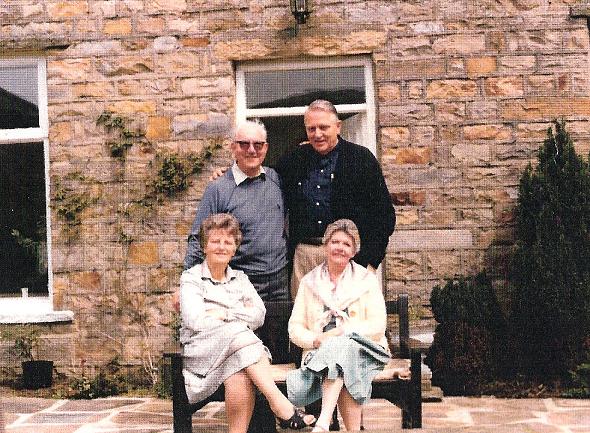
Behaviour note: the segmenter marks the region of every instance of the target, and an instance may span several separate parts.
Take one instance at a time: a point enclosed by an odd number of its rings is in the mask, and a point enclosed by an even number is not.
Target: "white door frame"
[[[306,106],[251,109],[246,108],[245,72],[281,70],[336,68],[356,66],[364,66],[364,78],[366,102],[362,104],[345,104],[335,105],[339,114],[358,113],[363,113],[362,132],[363,139],[358,143],[369,149],[373,154],[377,156],[375,98],[373,76],[373,65],[370,55],[349,57],[328,57],[315,59],[256,61],[240,62],[236,68],[236,124],[249,118],[257,117],[262,118],[266,117],[303,116]]]

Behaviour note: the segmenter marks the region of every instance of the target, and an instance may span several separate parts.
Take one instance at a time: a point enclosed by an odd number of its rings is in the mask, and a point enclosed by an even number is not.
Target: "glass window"
[[[364,66],[345,67],[259,71],[245,72],[246,108],[267,108],[305,106],[317,99],[325,99],[331,101],[334,105],[349,104],[364,104],[366,99],[365,91]]]
[[[0,145],[0,204],[0,246],[0,294],[7,295],[21,294],[21,288],[27,287],[29,295],[47,294],[48,268],[47,264],[45,183],[43,143],[14,143]]]
[[[249,119],[257,118],[266,126],[269,148],[263,165],[274,167],[282,156],[287,155],[299,145],[307,140],[304,124],[304,114],[307,106],[316,99],[326,99],[333,103],[342,122],[340,134],[342,138],[364,146],[376,155],[377,151],[375,97],[373,79],[373,59],[366,55],[298,59],[292,59],[265,61],[250,61],[236,64],[236,123]]]
[[[325,99],[331,101],[335,106],[342,124],[341,134],[343,138],[359,143],[376,154],[374,93],[372,78],[372,59],[367,56],[353,56],[347,57],[277,61],[245,62],[237,65],[236,74],[236,120],[258,118],[265,124],[268,134],[269,149],[264,164],[273,167],[280,157],[289,152],[307,139],[303,123],[303,115],[307,105],[317,99]]]
[[[45,86],[45,64],[43,59],[0,59],[0,246],[0,298],[22,296],[22,288],[27,288],[29,295],[47,297],[49,293],[48,282],[49,278],[47,206],[46,158],[47,140],[47,106]]]
[[[38,88],[38,73],[36,65],[26,65],[24,66],[8,66],[0,67],[0,129],[34,128],[39,127]]]

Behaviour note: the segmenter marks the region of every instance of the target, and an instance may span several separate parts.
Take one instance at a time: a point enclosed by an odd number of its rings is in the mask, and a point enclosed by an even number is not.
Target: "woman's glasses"
[[[240,140],[236,140],[235,143],[237,143],[243,151],[245,151],[249,150],[250,146],[252,145],[256,151],[260,151],[264,146],[267,143],[264,141],[252,141]]]

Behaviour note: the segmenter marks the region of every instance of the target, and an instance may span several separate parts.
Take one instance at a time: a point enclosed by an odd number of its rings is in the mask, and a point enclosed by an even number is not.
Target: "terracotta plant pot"
[[[52,385],[53,361],[36,360],[34,361],[26,361],[22,362],[22,366],[23,376],[22,375],[24,389],[36,389],[49,387]]]

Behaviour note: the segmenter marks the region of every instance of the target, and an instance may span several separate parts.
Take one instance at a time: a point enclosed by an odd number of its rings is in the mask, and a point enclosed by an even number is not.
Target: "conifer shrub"
[[[584,341],[590,334],[590,179],[589,162],[578,156],[563,121],[554,121],[555,132],[549,127],[547,138],[539,150],[537,166],[526,169],[520,181],[518,202],[516,208],[516,244],[509,277],[512,284],[512,311],[510,324],[519,349],[516,364],[523,374],[532,377],[557,379],[566,377],[584,358]]]
[[[434,316],[438,323],[434,336],[434,340],[425,361],[433,373],[433,384],[441,387],[445,395],[463,395],[478,394],[482,384],[486,383],[507,372],[502,368],[506,363],[503,357],[507,354],[506,348],[506,324],[490,280],[484,273],[474,277],[447,282],[443,287],[439,286],[434,287],[431,296],[431,305]]]
[[[590,337],[587,337],[584,343],[584,348],[586,353],[585,360],[572,371],[570,371],[570,378],[571,380],[569,388],[563,394],[564,397],[582,398],[590,398]]]

